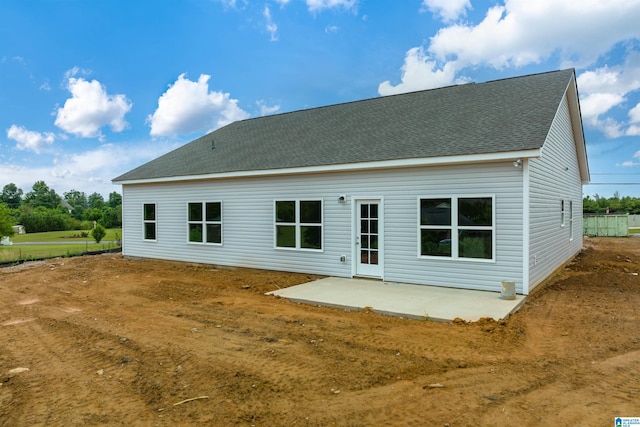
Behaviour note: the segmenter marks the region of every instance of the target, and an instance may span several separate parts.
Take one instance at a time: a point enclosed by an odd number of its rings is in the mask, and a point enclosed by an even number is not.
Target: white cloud
[[[7,137],[17,142],[16,148],[20,150],[30,150],[38,154],[40,154],[42,147],[52,144],[54,142],[55,138],[54,134],[49,132],[42,133],[34,131],[30,131],[21,126],[13,125],[7,130]]]
[[[603,119],[599,119],[595,121],[590,124],[593,128],[600,130],[607,138],[617,138],[624,135],[623,124],[617,121],[611,117],[607,117]]]
[[[626,135],[631,136],[640,136],[640,102],[635,107],[630,110],[628,114],[630,124],[626,132]],[[638,154],[640,153],[635,153]]]
[[[264,100],[259,100],[255,102],[258,106],[260,110],[260,115],[263,116],[269,115],[277,113],[280,109],[280,105],[268,106],[266,104]]]
[[[626,161],[619,164],[619,166],[626,167],[632,167],[639,166],[640,164],[640,163],[631,161]]]
[[[67,132],[86,138],[103,137],[100,130],[104,126],[108,126],[115,132],[120,132],[125,129],[128,124],[124,119],[125,114],[131,110],[132,105],[125,95],[109,95],[103,85],[96,80],[88,81],[83,78],[78,78],[69,76],[67,86],[73,97],[67,99],[63,107],[57,110],[55,125]],[[71,75],[76,73],[78,69],[73,69]]]
[[[270,35],[270,41],[277,41],[278,39],[277,32],[278,28],[277,24],[273,22],[270,10],[271,9],[267,6],[266,5],[263,11],[263,15],[266,21],[266,28]]]
[[[516,68],[551,60],[560,68],[572,67],[585,68],[600,60],[614,47],[624,47],[623,43],[640,39],[640,25],[636,22],[640,12],[640,0],[503,0],[488,9],[484,18],[478,23],[459,23],[442,28],[423,46],[411,48],[407,51],[401,73],[401,83],[394,87],[388,80],[379,85],[378,93],[384,95],[443,86],[460,82],[464,70],[487,66],[495,69]],[[630,124],[607,116],[625,107],[631,93],[640,89],[640,52],[634,52],[633,43],[626,45],[625,63],[614,67],[606,67],[582,73],[578,80],[584,124],[600,130],[609,137],[640,133],[640,124]],[[423,0],[423,6],[446,19],[457,19],[464,14],[469,6],[464,0]]]
[[[226,8],[235,8],[236,6],[236,0],[219,0],[223,5]]]
[[[402,70],[402,86],[412,89],[432,87],[436,84],[449,84],[456,81],[456,74],[468,67],[487,66],[497,69],[523,66],[534,63],[539,63],[557,53],[564,66],[589,64],[621,41],[640,37],[640,27],[637,23],[637,18],[640,14],[640,0],[592,0],[587,2],[575,0],[505,0],[504,5],[491,7],[482,21],[476,25],[456,24],[441,29],[431,38],[428,47],[414,47],[407,52]],[[386,91],[391,85],[385,81],[378,89]],[[433,6],[446,3],[428,2]],[[396,87],[395,92],[405,91],[400,87]]]
[[[609,68],[607,65],[598,69],[586,71],[581,74],[577,77],[577,82],[582,92],[587,93],[599,93],[604,91],[608,91],[619,86],[620,72]]]
[[[25,192],[29,191],[36,180],[43,180],[60,195],[73,189],[83,191],[88,194],[96,192],[105,196],[114,191],[120,191],[120,186],[111,184],[112,179],[133,168],[177,148],[178,144],[172,143],[165,143],[149,144],[145,141],[139,143],[124,145],[105,144],[93,150],[60,156],[53,159],[50,163],[28,166],[6,163],[0,163],[0,182],[14,183]]]
[[[80,74],[84,76],[88,76],[91,74],[91,70],[86,69],[82,69],[76,66],[74,66],[74,67],[66,71],[64,75],[63,86],[64,87],[66,87],[70,78],[72,78]]]
[[[592,0],[588,1],[574,0],[506,0],[503,6],[496,6],[489,9],[483,21],[476,25],[454,25],[440,30],[431,40],[429,52],[440,60],[456,60],[458,68],[473,65],[486,64],[496,68],[522,66],[543,61],[557,52],[566,64],[589,64],[620,41],[640,37],[640,27],[636,21],[640,13],[640,0]]]
[[[626,167],[631,167],[640,166],[640,162],[632,160],[628,160],[630,161],[625,161],[615,165],[619,166]],[[634,159],[640,159],[640,151],[637,151],[633,156]]]
[[[450,85],[456,82],[455,74],[456,70],[449,64],[445,64],[443,68],[439,68],[438,63],[427,56],[422,47],[417,47],[409,50],[406,55],[402,70],[401,83],[394,87],[389,80],[379,84],[378,93],[383,96],[396,94],[445,86]]]
[[[581,73],[577,78],[580,91],[587,94],[598,93],[615,93],[623,95],[636,90],[640,89],[640,61],[636,62],[636,57],[640,58],[640,54],[636,53],[632,53],[627,58],[624,64],[612,67],[606,66]]]
[[[421,12],[428,10],[435,14],[439,15],[444,22],[452,22],[457,20],[462,16],[466,15],[466,10],[471,8],[471,4],[469,0],[423,0]]]
[[[196,83],[185,78],[185,74],[181,74],[177,79],[158,100],[158,106],[155,112],[147,117],[147,122],[151,124],[151,136],[173,136],[180,133],[185,134],[213,130],[235,121],[248,118],[249,114],[238,107],[238,101],[230,98],[228,93],[209,91],[208,82],[211,76],[202,74]]]
[[[325,33],[335,34],[338,33],[339,29],[336,25],[330,25],[325,27]]]
[[[630,119],[630,125],[626,131],[626,135],[631,136],[640,136],[640,102],[635,107],[630,110],[628,114]]]
[[[588,122],[595,122],[601,115],[606,113],[612,108],[622,103],[625,99],[623,95],[615,93],[592,93],[581,97],[580,102],[583,119]]]
[[[48,79],[47,79],[40,85],[39,89],[45,91],[50,91],[51,89]]]
[[[346,10],[354,10],[357,6],[358,0],[306,0],[307,6],[310,12],[322,11],[324,9],[333,9],[342,8]]]
[[[615,108],[624,108],[630,94],[640,89],[640,62],[636,61],[638,54],[630,54],[624,64],[612,67],[606,66],[596,69],[583,72],[578,76],[577,81],[581,97],[580,101],[583,120],[587,125],[600,130],[609,138],[614,138],[623,135],[640,135],[640,110],[637,106],[628,112],[629,124],[619,122],[610,117],[602,118],[605,114],[609,113]]]
[[[628,114],[630,118],[630,123],[636,124],[640,124],[640,103],[638,103],[635,107],[630,110]]]

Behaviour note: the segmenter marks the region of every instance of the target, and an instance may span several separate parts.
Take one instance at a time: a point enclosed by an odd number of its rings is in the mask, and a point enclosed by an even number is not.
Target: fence
[[[7,267],[20,264],[31,261],[41,261],[49,259],[61,257],[60,255],[48,255],[44,256],[38,256],[25,258],[21,258],[10,260],[0,260],[0,268]],[[115,248],[100,250],[96,250],[80,252],[69,253],[63,256],[65,257],[71,257],[93,255],[105,254],[110,253],[119,253],[123,250],[120,246]]]
[[[630,214],[629,217],[629,227],[632,228],[636,227],[640,227],[640,215],[634,214]]]
[[[585,216],[583,221],[584,227],[584,235],[589,236],[595,236],[602,237],[606,236],[613,237],[628,236],[629,220],[629,215],[626,214],[622,215],[603,215]]]

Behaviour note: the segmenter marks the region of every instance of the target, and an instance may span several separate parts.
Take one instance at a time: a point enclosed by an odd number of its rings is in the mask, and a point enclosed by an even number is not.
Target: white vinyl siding
[[[383,197],[384,236],[384,279],[390,281],[500,291],[502,280],[515,280],[518,290],[522,290],[522,170],[513,167],[512,160],[497,163],[329,173],[195,181],[189,182],[123,185],[124,255],[134,256],[349,277],[352,273],[355,251],[353,243],[352,208],[351,200]],[[415,255],[418,242],[416,199],[426,194],[432,197],[449,197],[453,194],[465,195],[487,194],[488,189],[495,195],[494,208],[495,262],[482,262],[463,260],[424,259]],[[274,204],[275,200],[322,200],[322,250],[279,250],[274,247]],[[195,200],[224,200],[224,246],[187,244],[186,227],[187,220],[186,203]],[[158,243],[152,247],[141,245],[141,228],[135,226],[135,207],[150,200],[158,204]],[[340,195],[346,195],[347,203],[339,202]],[[341,262],[341,256],[346,256],[346,262]]]
[[[582,247],[582,185],[577,160],[576,148],[571,126],[568,103],[565,97],[561,103],[542,150],[542,157],[529,160],[530,200],[530,250],[528,262],[529,272],[529,290],[533,288],[574,256]],[[560,214],[560,221],[564,226],[558,227]],[[559,204],[561,213],[557,211]],[[563,201],[561,206],[558,199]]]

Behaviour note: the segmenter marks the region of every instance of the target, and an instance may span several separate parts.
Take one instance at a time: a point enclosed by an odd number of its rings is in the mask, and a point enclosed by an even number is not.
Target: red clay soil
[[[315,279],[311,276],[239,269],[231,270],[161,261],[130,260],[114,254],[37,262],[0,270],[0,426],[90,426],[94,425],[159,426],[194,425],[231,426],[380,426],[384,425],[465,426],[613,425],[615,416],[640,416],[640,275],[640,238],[598,239],[585,239],[585,250],[566,268],[528,298],[523,308],[505,321],[439,323],[388,317],[366,311],[354,312],[296,304],[263,293]]]

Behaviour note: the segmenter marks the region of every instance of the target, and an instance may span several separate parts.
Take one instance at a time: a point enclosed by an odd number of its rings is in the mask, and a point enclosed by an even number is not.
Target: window
[[[419,200],[419,256],[451,258],[456,259],[475,259],[494,260],[494,196],[487,197],[464,197],[424,198]]]
[[[570,232],[569,230],[570,236],[570,241],[574,240],[573,239],[573,231],[574,233],[573,226],[573,202],[571,201],[569,201],[569,224]]]
[[[561,214],[561,227],[564,227],[565,225],[565,218],[566,214],[565,209],[565,204],[564,200],[561,200],[561,206],[560,204]]]
[[[188,203],[188,241],[191,243],[222,244],[222,215],[221,202],[196,202],[194,203]]]
[[[275,201],[275,246],[278,248],[301,249],[306,250],[322,250],[322,201],[318,200],[284,200],[282,201]]]
[[[421,255],[438,256],[451,257],[452,253],[451,249],[452,237],[451,206],[452,198],[443,198],[441,199],[424,199],[420,200]]]
[[[144,240],[156,240],[156,204],[143,204],[143,224]]]

